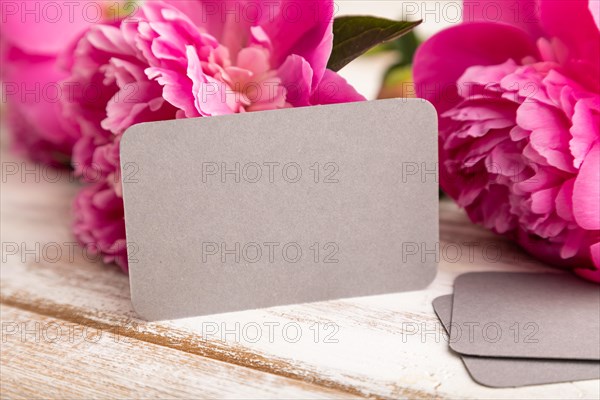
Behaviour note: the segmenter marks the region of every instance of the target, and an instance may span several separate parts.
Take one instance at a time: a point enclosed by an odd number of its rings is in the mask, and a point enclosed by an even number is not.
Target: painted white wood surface
[[[186,353],[162,346],[119,335],[117,331],[107,330],[103,331],[7,306],[1,304],[2,321],[5,325],[1,367],[2,371],[1,382],[2,398],[60,398],[78,399],[101,398],[189,398],[199,396],[214,398],[245,398],[250,394],[255,397],[276,397],[281,389],[285,388],[286,398],[311,398],[352,397],[345,393],[320,387],[307,383]]]
[[[511,389],[492,389],[481,386],[471,380],[458,357],[449,351],[442,329],[432,310],[431,301],[439,295],[451,293],[453,279],[463,272],[496,270],[531,271],[545,268],[522,253],[511,244],[470,223],[462,212],[449,202],[443,202],[441,208],[441,254],[440,271],[433,284],[424,291],[305,304],[179,320],[147,323],[137,318],[129,300],[128,278],[115,267],[90,259],[77,246],[72,257],[67,249],[74,240],[70,232],[70,204],[78,186],[65,175],[57,182],[45,181],[43,169],[39,169],[39,183],[34,174],[4,176],[1,185],[1,240],[3,244],[0,295],[3,325],[1,397],[173,397],[348,397],[415,398],[600,398],[599,380]],[[103,332],[99,343],[83,342],[52,344],[22,340],[10,333],[16,321],[73,325]],[[2,162],[25,166],[22,161],[2,152]],[[56,259],[54,243],[62,248],[62,256]],[[16,254],[5,247],[7,243],[19,246]]]

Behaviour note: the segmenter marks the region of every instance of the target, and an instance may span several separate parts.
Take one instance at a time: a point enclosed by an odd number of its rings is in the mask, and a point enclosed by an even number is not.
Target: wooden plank
[[[501,390],[486,388],[473,382],[456,356],[449,351],[440,326],[431,307],[431,301],[439,295],[451,293],[454,277],[467,271],[490,270],[530,271],[545,268],[522,253],[513,245],[470,223],[452,203],[444,202],[441,208],[441,254],[440,271],[434,283],[424,291],[280,307],[172,321],[146,322],[138,319],[130,304],[127,277],[116,268],[88,258],[80,248],[76,248],[72,258],[65,247],[74,241],[69,230],[70,204],[78,186],[65,177],[59,182],[32,182],[10,175],[2,185],[1,235],[3,244],[17,244],[17,254],[4,257],[2,265],[1,300],[3,304],[29,312],[105,330],[118,329],[120,335],[151,344],[305,382],[357,396],[427,398],[447,397],[498,398],[599,398],[600,392],[599,381],[592,381]],[[48,249],[56,244],[64,250],[58,260]],[[285,388],[281,388],[281,396],[286,396]]]
[[[175,398],[215,398],[219,397],[236,398],[248,397],[275,398],[283,389],[289,398],[350,398],[348,394],[322,388],[306,383],[193,355],[120,335],[115,331],[100,330],[80,325],[2,305],[0,309],[2,316],[2,352],[0,385],[3,398]]]

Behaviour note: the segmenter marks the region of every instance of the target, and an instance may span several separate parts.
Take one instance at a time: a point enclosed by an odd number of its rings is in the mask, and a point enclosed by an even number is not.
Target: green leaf
[[[382,18],[367,16],[345,16],[334,19],[333,30],[334,36],[332,53],[328,63],[328,68],[334,71],[338,71],[350,62],[370,49],[379,44],[393,40],[412,30],[423,21],[395,21]]]

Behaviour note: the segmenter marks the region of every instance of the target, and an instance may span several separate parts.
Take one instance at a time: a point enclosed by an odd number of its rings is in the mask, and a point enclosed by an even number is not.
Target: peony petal
[[[117,92],[107,104],[106,107],[107,118],[103,120],[101,124],[102,128],[117,134],[123,133],[130,125],[142,122],[147,122],[159,120],[166,120],[174,118],[174,108],[172,107],[161,98],[161,89],[155,82],[147,81],[142,81],[129,84],[123,89]]]
[[[454,106],[460,101],[456,87],[456,82],[468,67],[475,65],[495,65],[503,63],[510,59],[518,61],[527,56],[535,56],[537,52],[534,41],[522,30],[508,25],[480,22],[473,22],[452,27],[437,34],[421,45],[415,54],[414,65],[414,77],[417,94],[433,103],[440,114]]]
[[[270,70],[269,57],[269,53],[267,49],[260,47],[248,47],[243,49],[238,53],[236,67],[250,71],[257,77],[265,73]]]
[[[575,178],[566,181],[562,186],[556,197],[555,204],[557,215],[563,219],[567,221],[573,221],[573,191],[575,180]]]
[[[323,77],[318,86],[311,96],[310,102],[315,105],[318,104],[331,104],[362,101],[366,101],[365,97],[358,93],[355,88],[350,85],[345,79],[335,72],[330,70],[325,70]]]
[[[541,167],[534,164],[532,166],[535,171],[535,174],[529,178],[517,184],[515,188],[520,192],[525,193],[533,193],[536,191],[545,189],[556,186],[561,184],[563,178],[558,174],[555,168],[549,167]]]
[[[589,10],[596,25],[596,27],[600,32],[600,3],[596,0],[589,0]]]
[[[133,49],[129,45],[124,39],[119,28],[108,25],[97,25],[89,30],[85,37],[88,42],[98,50],[111,54],[112,56],[123,55],[127,56],[133,53]]]
[[[228,115],[235,112],[237,107],[236,102],[231,98],[236,95],[228,88],[226,84],[211,77],[205,76],[205,80],[196,80],[194,83],[194,95],[196,99],[195,104],[198,111],[201,115],[206,116]]]
[[[593,15],[590,11],[590,3],[598,2],[595,0],[589,1],[585,0],[540,0],[540,8],[541,24],[548,37],[553,37],[555,42],[558,41],[567,54],[565,65],[567,69],[571,70],[578,79],[594,87],[596,91],[600,89],[600,45],[600,32]]]
[[[476,174],[470,177],[469,185],[461,184],[463,185],[456,185],[460,187],[460,192],[458,197],[456,200],[458,205],[465,208],[471,205],[481,194],[484,190],[488,183],[488,176],[485,174]],[[476,219],[477,221],[481,221],[481,219]]]
[[[67,164],[74,144],[78,135],[66,125],[61,112],[61,99],[66,98],[64,88],[57,83],[66,78],[67,74],[58,67],[55,57],[49,56],[31,56],[13,47],[7,49],[1,64],[3,101],[7,102],[7,116],[11,127],[8,131],[13,140],[13,148],[22,154],[35,160],[55,165]]]
[[[125,60],[121,58],[114,57],[110,59],[110,68],[107,68],[105,74],[114,80],[119,87],[123,87],[134,82],[146,80],[147,77],[142,66]]]
[[[125,229],[123,203],[121,199],[115,196],[114,192],[106,182],[102,181],[85,187],[78,193],[73,203],[73,211],[74,215],[73,230],[77,238],[86,249],[97,253],[102,251],[105,262],[116,261],[126,272],[127,251],[123,243],[125,239]]]
[[[590,257],[596,269],[588,269],[578,268],[574,270],[576,274],[588,280],[593,282],[600,283],[600,242],[590,245]]]
[[[580,250],[581,244],[585,236],[584,231],[580,229],[575,229],[569,231],[562,247],[560,253],[561,258],[566,259],[576,256]]]
[[[555,187],[543,190],[532,193],[531,198],[531,209],[533,213],[540,214],[548,214],[554,210],[556,197],[559,191],[559,187]]]
[[[534,101],[528,101],[521,104],[517,111],[517,124],[524,129],[531,131],[530,139],[532,148],[545,158],[550,165],[568,172],[575,172],[573,165],[573,158],[570,153],[569,148],[569,142],[571,135],[568,128],[570,123],[562,113],[556,109]]]
[[[471,90],[474,85],[489,87],[494,84],[499,85],[504,77],[516,70],[518,66],[512,58],[503,63],[495,66],[487,66],[475,65],[467,68],[465,71],[457,81],[459,93],[460,93],[462,97],[467,98],[473,93]]]
[[[590,247],[590,250],[593,262],[597,269],[600,270],[600,242],[596,243]],[[598,271],[598,277],[600,277],[600,271]],[[597,281],[600,282],[600,280]]]
[[[573,137],[569,143],[570,149],[574,157],[574,166],[578,169],[590,150],[600,139],[600,97],[596,97],[580,100],[576,103],[572,120],[572,124],[570,131]]]
[[[520,179],[522,173],[527,166],[523,161],[523,157],[519,153],[517,148],[512,141],[506,140],[493,148],[493,149],[485,161],[486,169],[492,174],[501,175],[512,178],[516,180]]]
[[[589,230],[600,230],[600,144],[596,143],[592,149],[590,150],[582,164],[581,168],[574,184],[573,197],[573,214],[576,222],[583,228]]]
[[[517,125],[516,125],[511,129],[510,134],[510,136],[513,141],[519,141],[529,137],[530,133],[531,132],[527,130],[522,128]]]
[[[506,91],[505,98],[509,99],[515,102],[524,101],[522,102],[536,101],[550,105],[556,105],[549,98],[544,88],[541,75],[533,68],[528,66],[524,66],[516,69],[511,73],[507,74],[501,81],[501,88]]]
[[[501,1],[493,0],[463,0],[463,22],[481,21],[492,22],[502,22],[520,28],[529,33],[532,37],[536,38],[542,35],[542,30],[540,25],[539,8],[538,0],[505,0]]]
[[[290,55],[294,54],[304,58],[312,68],[313,74],[311,85],[311,91],[315,89],[317,85],[322,78],[333,46],[333,36],[332,29],[334,13],[334,0],[311,1],[280,0],[275,7],[278,11],[275,18],[262,25],[266,34],[273,40],[277,39],[277,46],[274,46],[272,64],[275,69],[284,63]]]
[[[250,26],[259,24],[261,16],[267,15],[268,6],[261,3],[268,3],[268,0],[259,0],[255,1],[245,0],[238,1],[226,0],[165,0],[164,2],[173,6],[183,12],[200,30],[213,36],[220,42],[233,50],[232,55],[236,55],[241,46],[245,41],[249,33]]]
[[[515,220],[513,216],[511,216],[508,201],[507,202],[509,193],[505,185],[490,185],[488,189],[488,193],[486,197],[479,205],[477,212],[481,214],[482,222],[485,227],[499,234],[503,234],[514,228]]]
[[[462,121],[470,121],[479,122],[483,120],[500,120],[508,123],[502,127],[514,126],[515,112],[515,105],[511,102],[506,101],[502,99],[486,99],[482,100],[466,101],[460,106],[452,109],[443,114],[443,117],[451,117],[455,120]]]
[[[575,58],[582,58],[593,60],[597,63],[600,56],[600,46],[597,45],[600,41],[600,32],[596,23],[593,15],[590,11],[590,3],[596,1],[580,0],[540,0],[540,21],[547,37],[556,37],[563,42]]]
[[[313,71],[309,63],[303,58],[297,55],[290,55],[278,70],[278,75],[287,91],[287,101],[295,107],[307,106],[311,105],[310,101],[311,91],[311,84],[313,76]]]
[[[191,118],[200,116],[194,105],[195,99],[192,90],[192,81],[186,76],[184,76],[175,72],[160,68],[147,68],[145,71],[149,79],[155,79],[159,84],[163,86],[163,97],[171,104],[184,112],[186,117]]]
[[[0,35],[4,41],[30,54],[49,55],[56,55],[77,40],[81,35],[94,21],[85,15],[80,4],[73,2],[47,1],[1,1],[2,21],[0,25]]]

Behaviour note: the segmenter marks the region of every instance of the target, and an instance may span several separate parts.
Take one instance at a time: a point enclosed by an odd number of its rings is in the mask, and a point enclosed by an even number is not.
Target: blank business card
[[[431,282],[436,273],[438,237],[437,116],[434,108],[425,101],[414,99],[386,100],[139,124],[126,130],[121,143],[121,161],[132,303],[139,314],[148,319],[168,319],[314,301],[422,289]]]
[[[519,273],[483,272],[462,275],[455,279],[452,318],[452,330],[457,329],[457,338],[450,343],[451,348],[461,354],[494,357],[540,358],[549,359],[600,360],[600,286],[565,273]]]
[[[600,362],[594,361],[529,359],[506,358],[496,358],[461,355],[462,360],[469,373],[474,380],[482,385],[501,388],[506,387],[515,387],[595,379],[600,379]],[[454,340],[455,333],[452,332],[452,294],[436,298],[433,302],[433,308],[447,332],[450,340]]]

